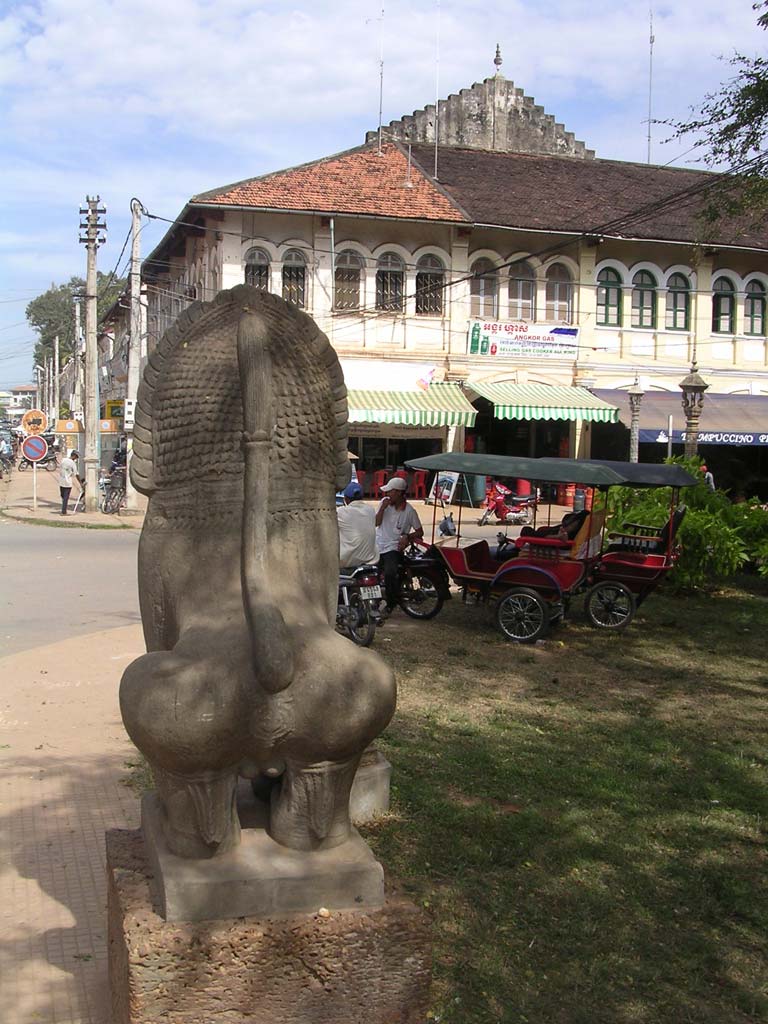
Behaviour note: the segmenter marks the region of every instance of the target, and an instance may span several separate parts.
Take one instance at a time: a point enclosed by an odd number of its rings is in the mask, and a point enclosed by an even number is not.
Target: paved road
[[[139,530],[105,531],[51,528],[17,523],[0,517],[0,657],[74,636],[139,623],[136,565]]]

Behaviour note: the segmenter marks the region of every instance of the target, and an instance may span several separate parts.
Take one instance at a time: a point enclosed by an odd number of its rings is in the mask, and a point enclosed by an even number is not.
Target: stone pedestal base
[[[141,829],[152,882],[151,890],[159,912],[167,921],[200,921],[316,912],[321,907],[333,910],[380,908],[384,902],[383,870],[368,846],[354,829],[346,842],[331,849],[311,852],[291,850],[276,843],[265,831],[265,809],[251,798],[249,808],[240,806],[243,826],[240,843],[231,851],[204,861],[181,858],[170,852],[164,839],[160,801],[155,793],[147,793],[142,799]]]
[[[380,910],[301,915],[283,919],[255,918],[198,922],[165,922],[153,909],[148,868],[140,832],[114,830],[107,833],[109,941],[109,966],[114,1024],[268,1024],[416,1024],[426,1018],[431,970],[428,920],[422,911],[406,900],[391,897]]]

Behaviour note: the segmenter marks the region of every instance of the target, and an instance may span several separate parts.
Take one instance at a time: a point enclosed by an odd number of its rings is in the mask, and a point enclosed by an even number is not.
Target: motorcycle
[[[412,543],[404,552],[399,572],[400,577],[398,603],[404,612],[412,618],[426,620],[435,617],[441,610],[445,601],[451,598],[449,577],[441,561],[432,548],[423,542]]]
[[[478,525],[486,525],[494,514],[498,523],[525,525],[532,523],[534,509],[536,505],[536,498],[534,494],[523,496],[515,495],[510,488],[498,481],[494,481],[486,491],[485,508],[481,517],[478,521]]]
[[[51,472],[56,472],[58,468],[58,462],[56,453],[52,450],[49,450],[49,453],[42,459],[37,462],[38,467],[46,469]],[[35,464],[22,455],[17,468],[21,472],[25,471]]]
[[[363,565],[353,569],[350,573],[340,573],[336,625],[339,630],[360,646],[369,646],[373,639],[378,619],[378,607],[383,595],[378,566]]]

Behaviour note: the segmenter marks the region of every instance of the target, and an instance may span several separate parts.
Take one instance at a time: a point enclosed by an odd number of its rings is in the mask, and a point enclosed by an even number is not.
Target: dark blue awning
[[[710,394],[706,392],[699,427],[698,444],[738,446],[768,445],[768,396]],[[647,391],[643,396],[640,408],[640,442],[668,444],[669,417],[672,416],[672,442],[682,444],[685,440],[685,419],[682,408],[682,392]],[[590,389],[598,397],[618,407],[620,422],[629,428],[631,420],[627,391],[604,389]]]

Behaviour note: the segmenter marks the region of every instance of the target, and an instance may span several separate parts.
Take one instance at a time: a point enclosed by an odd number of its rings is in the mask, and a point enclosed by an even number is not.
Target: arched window
[[[376,278],[376,309],[387,312],[399,312],[403,310],[404,300],[404,264],[402,260],[396,253],[386,252],[378,259]]]
[[[262,248],[252,248],[245,255],[245,284],[269,292],[270,278],[270,260],[268,255]]]
[[[444,292],[445,270],[443,263],[436,255],[425,255],[418,260],[416,271],[416,281],[415,310],[417,314],[430,315],[441,315],[443,311],[443,298]]]
[[[339,310],[355,310],[360,308],[360,292],[361,278],[364,262],[361,256],[352,250],[344,250],[336,256],[335,267],[334,296],[334,309]]]
[[[690,283],[687,277],[681,273],[674,273],[669,277],[666,303],[665,324],[667,330],[688,330],[690,323]]]
[[[621,275],[613,268],[603,268],[599,273],[597,279],[598,283],[596,304],[597,308],[596,321],[598,325],[621,327],[622,298]]]
[[[631,327],[636,328],[654,329],[656,325],[656,309],[657,283],[655,278],[650,272],[643,270],[637,272],[633,278]]]
[[[746,334],[764,336],[765,332],[766,288],[759,282],[753,280],[747,284],[746,288],[744,316],[745,320],[744,330]]]
[[[301,308],[305,308],[306,274],[306,259],[303,253],[297,249],[290,249],[283,255],[282,288],[283,299],[293,303]]]
[[[714,283],[712,301],[712,329],[713,333],[733,334],[735,326],[735,289],[731,280],[726,277],[719,277]]]
[[[509,313],[510,319],[533,321],[535,317],[535,276],[532,268],[525,260],[513,263],[509,270]]]
[[[471,273],[474,275],[471,280],[471,315],[475,317],[488,318],[498,318],[498,273],[490,259],[482,258],[475,261],[471,268]]]
[[[573,315],[573,286],[571,276],[566,266],[560,263],[555,263],[549,267],[546,276],[546,320],[571,323]]]

